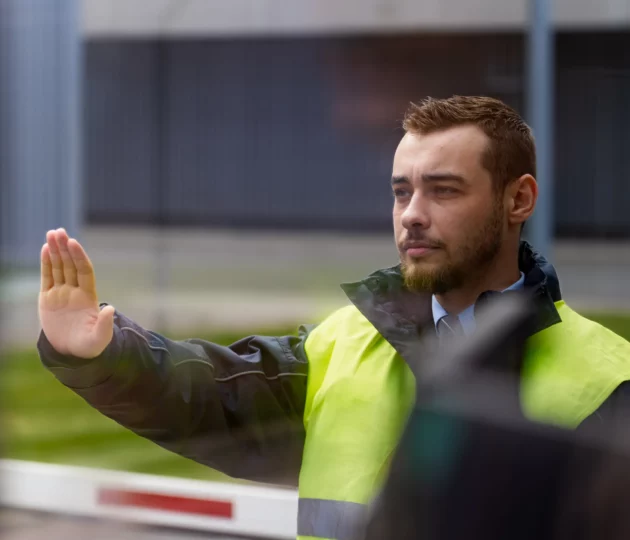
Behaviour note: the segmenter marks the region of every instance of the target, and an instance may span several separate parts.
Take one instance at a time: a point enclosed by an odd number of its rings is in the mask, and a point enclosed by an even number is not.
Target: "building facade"
[[[389,178],[393,153],[401,134],[399,122],[409,101],[455,94],[481,94],[499,97],[524,112],[526,80],[526,2],[434,0],[430,2],[371,0],[290,2],[277,0],[221,3],[204,1],[174,2],[151,0],[133,2],[84,0],[83,22],[84,56],[84,172],[87,219],[93,223],[152,223],[230,227],[388,231],[390,224]],[[630,237],[630,107],[630,22],[630,0],[601,2],[557,0],[554,6],[556,26],[555,230],[561,236]]]

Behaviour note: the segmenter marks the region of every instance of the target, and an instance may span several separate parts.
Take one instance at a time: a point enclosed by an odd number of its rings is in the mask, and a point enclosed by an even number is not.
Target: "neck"
[[[485,268],[479,272],[477,277],[468,280],[464,286],[436,296],[441,306],[449,313],[458,314],[475,303],[481,294],[487,291],[501,291],[509,287],[519,279],[520,275],[518,264],[518,247],[516,251],[512,250],[502,252]]]

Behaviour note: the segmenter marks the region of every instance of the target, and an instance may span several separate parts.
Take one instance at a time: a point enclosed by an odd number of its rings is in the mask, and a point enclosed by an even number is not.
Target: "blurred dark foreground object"
[[[520,410],[518,392],[520,365],[525,348],[525,337],[533,312],[523,299],[514,297],[497,303],[486,314],[474,337],[437,355],[434,365],[419,367],[418,403],[411,416],[392,464],[390,476],[383,490],[372,506],[366,530],[358,537],[365,540],[462,540],[613,540],[630,539],[630,456],[626,434],[603,423],[572,431],[546,426],[528,421]]]

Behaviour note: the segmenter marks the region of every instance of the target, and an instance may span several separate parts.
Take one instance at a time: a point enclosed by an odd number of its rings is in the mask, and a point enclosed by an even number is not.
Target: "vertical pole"
[[[529,122],[533,129],[537,145],[537,177],[539,189],[537,208],[532,219],[527,235],[535,248],[548,258],[552,258],[552,245],[554,226],[554,158],[554,106],[555,40],[552,17],[552,6],[550,0],[530,0],[530,21],[528,45],[528,76],[527,109]]]
[[[167,211],[168,181],[169,173],[168,168],[168,65],[167,42],[164,36],[158,35],[156,43],[157,51],[157,72],[156,76],[157,104],[156,116],[157,120],[157,163],[155,193],[154,230],[156,235],[155,252],[156,263],[155,282],[155,302],[154,327],[160,332],[167,333],[166,303],[164,299],[168,291],[170,262],[168,255],[167,240],[167,225],[168,215]]]
[[[0,225],[1,243],[0,261],[9,268],[25,270],[38,268],[40,250],[47,229],[63,226],[76,237],[81,221],[80,151],[80,65],[81,47],[78,0],[0,0],[0,157]]]

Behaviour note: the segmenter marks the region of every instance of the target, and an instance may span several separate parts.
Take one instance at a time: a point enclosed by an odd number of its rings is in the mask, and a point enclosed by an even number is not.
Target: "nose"
[[[430,221],[428,210],[426,206],[426,202],[422,196],[421,192],[417,190],[402,214],[402,224],[407,230],[420,228],[425,229],[429,227]]]

